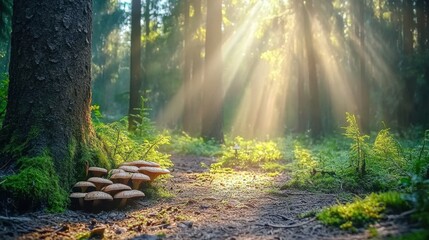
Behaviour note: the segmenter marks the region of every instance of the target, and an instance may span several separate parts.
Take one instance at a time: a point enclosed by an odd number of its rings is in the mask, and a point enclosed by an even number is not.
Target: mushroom
[[[120,166],[119,169],[121,169],[127,172],[136,173],[138,173],[138,167],[134,166],[127,166],[123,165],[125,166]]]
[[[149,181],[151,180],[150,177],[144,174],[140,173],[133,173],[131,176],[132,188],[135,189],[140,189],[142,182]]]
[[[121,169],[113,169],[109,171],[109,175],[113,175],[117,173],[125,172],[125,170]]]
[[[117,193],[124,190],[131,190],[131,188],[130,186],[119,183],[114,183],[116,184],[113,184],[106,186],[102,189],[102,191],[107,193],[113,196]]]
[[[122,173],[117,173],[112,175],[110,178],[110,180],[111,180],[115,183],[121,183],[126,185],[131,177],[131,174],[127,172],[120,172]]]
[[[71,201],[71,208],[74,209],[82,209],[84,205],[84,199],[87,194],[88,193],[77,192],[73,192],[75,193],[71,193],[69,197]]]
[[[90,167],[89,166],[88,171],[91,176],[97,177],[101,177],[107,175],[107,169],[98,167]]]
[[[96,177],[92,177],[88,179],[88,181],[94,183],[95,187],[96,185],[96,190],[98,191],[103,187],[107,185],[113,184],[114,183],[110,180],[104,178]]]
[[[124,207],[128,199],[130,199],[144,197],[145,195],[144,193],[138,190],[127,190],[118,193],[114,195],[114,199],[116,200],[120,200],[119,207]]]
[[[157,163],[143,160],[138,160],[136,161],[130,162],[126,162],[121,165],[125,166],[129,166],[144,167],[159,167],[161,166]]]
[[[94,192],[87,193],[85,197],[84,198],[85,201],[92,201],[92,207],[97,207],[100,203],[100,202],[104,200],[108,201],[112,201],[113,199],[111,195],[107,193],[100,191],[92,191]]]
[[[72,191],[75,192],[88,192],[95,191],[96,189],[96,185],[95,187],[94,183],[86,181],[79,181],[72,187]]]
[[[152,181],[157,177],[160,175],[166,174],[170,173],[170,171],[166,169],[164,169],[153,167],[140,167],[139,170],[139,172],[144,174],[150,177],[151,181]]]

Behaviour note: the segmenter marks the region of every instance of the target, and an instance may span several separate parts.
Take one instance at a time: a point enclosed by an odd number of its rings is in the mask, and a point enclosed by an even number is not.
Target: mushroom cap
[[[120,192],[114,195],[114,199],[122,199],[127,198],[125,199],[135,198],[144,197],[145,195],[144,193],[138,190],[127,190]]]
[[[95,176],[102,176],[107,174],[107,169],[99,167],[89,167],[88,170],[88,172],[92,173]]]
[[[88,181],[93,183],[95,184],[99,183],[97,184],[113,184],[113,182],[111,180],[99,177],[92,177],[88,179]]]
[[[151,180],[150,177],[144,174],[140,173],[133,173],[131,176],[131,180],[134,181],[134,180],[149,181]]]
[[[96,189],[96,185],[95,187],[94,183],[87,181],[80,181],[78,182],[74,185],[72,189],[74,192],[81,191],[83,190],[81,189],[85,189],[89,191],[94,191]]]
[[[157,163],[149,161],[141,160],[136,160],[138,161],[126,162],[121,165],[125,166],[129,166],[144,167],[159,167],[161,166]]]
[[[70,194],[69,197],[71,198],[80,199],[78,198],[83,198],[89,193],[74,192]]]
[[[144,174],[146,173],[150,173],[167,174],[171,172],[169,170],[155,167],[140,167],[139,170],[139,172]]]
[[[103,192],[109,193],[121,191],[126,190],[131,190],[131,187],[127,186],[127,185],[119,183],[114,183],[116,184],[112,184],[107,186],[102,189]]]
[[[135,166],[131,166],[123,165],[125,166],[120,166],[119,169],[121,169],[127,172],[136,173],[138,173],[138,170],[139,168]]]
[[[111,176],[110,178],[111,180],[122,179],[129,179],[131,178],[131,174],[128,172],[119,172],[121,173],[116,173]]]
[[[112,196],[104,192],[100,191],[92,191],[94,192],[87,193],[84,199],[84,200],[88,201],[101,200],[113,200]]]
[[[111,169],[109,173],[111,174],[109,175],[113,175],[117,173],[125,172],[125,170],[121,169],[112,169],[112,171]]]

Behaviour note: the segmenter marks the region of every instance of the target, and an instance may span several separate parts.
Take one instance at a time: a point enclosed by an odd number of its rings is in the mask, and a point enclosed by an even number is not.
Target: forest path
[[[369,235],[366,231],[351,235],[333,228],[328,228],[310,216],[304,218],[302,215],[336,203],[339,196],[334,194],[326,194],[312,193],[293,190],[279,191],[274,189],[285,182],[285,176],[270,177],[265,174],[253,172],[242,172],[215,174],[209,174],[201,167],[201,163],[208,165],[213,161],[209,158],[193,157],[176,157],[171,158],[175,164],[171,178],[155,183],[164,185],[174,197],[157,200],[142,200],[122,210],[115,210],[96,214],[77,211],[67,211],[61,214],[50,214],[32,213],[10,219],[0,219],[0,239],[85,239],[91,235],[90,239],[100,239],[101,232],[103,239],[178,239],[361,239],[367,239]],[[395,235],[395,231],[401,230],[397,224],[379,225],[382,235]]]

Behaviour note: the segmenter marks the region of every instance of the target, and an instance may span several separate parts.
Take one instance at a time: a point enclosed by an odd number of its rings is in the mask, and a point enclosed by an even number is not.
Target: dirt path
[[[123,210],[117,210],[95,214],[76,211],[68,211],[62,214],[56,214],[34,213],[12,218],[0,217],[0,239],[76,239],[91,236],[92,239],[129,239],[204,239],[365,239],[369,237],[366,232],[350,235],[336,229],[325,227],[310,215],[305,217],[305,213],[314,212],[325,206],[335,204],[339,196],[332,194],[319,194],[297,191],[276,191],[273,195],[273,189],[277,186],[284,183],[286,176],[270,177],[263,174],[248,172],[240,172],[232,174],[207,174],[200,166],[202,161],[209,166],[212,160],[207,158],[174,157],[175,167],[171,178],[157,183],[165,186],[174,197],[154,201],[142,200]],[[378,225],[380,236],[396,235],[398,232],[406,230],[393,222]]]

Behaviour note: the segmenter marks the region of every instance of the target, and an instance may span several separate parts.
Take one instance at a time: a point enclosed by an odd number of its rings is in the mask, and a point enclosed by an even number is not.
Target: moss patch
[[[51,157],[46,153],[37,157],[22,157],[17,162],[19,169],[18,173],[7,177],[2,182],[0,187],[4,191],[11,193],[16,206],[23,209],[42,207],[46,206],[49,211],[56,212],[64,210],[68,203],[67,193],[60,186],[58,176],[55,171],[52,157]]]
[[[409,208],[405,200],[403,200],[400,194],[396,192],[386,192],[388,193],[376,194],[372,194],[363,199],[357,199],[353,202],[345,204],[339,204],[326,208],[320,212],[317,216],[320,221],[327,225],[337,226],[346,230],[354,230],[358,227],[361,227],[380,219],[385,211],[401,211]]]

